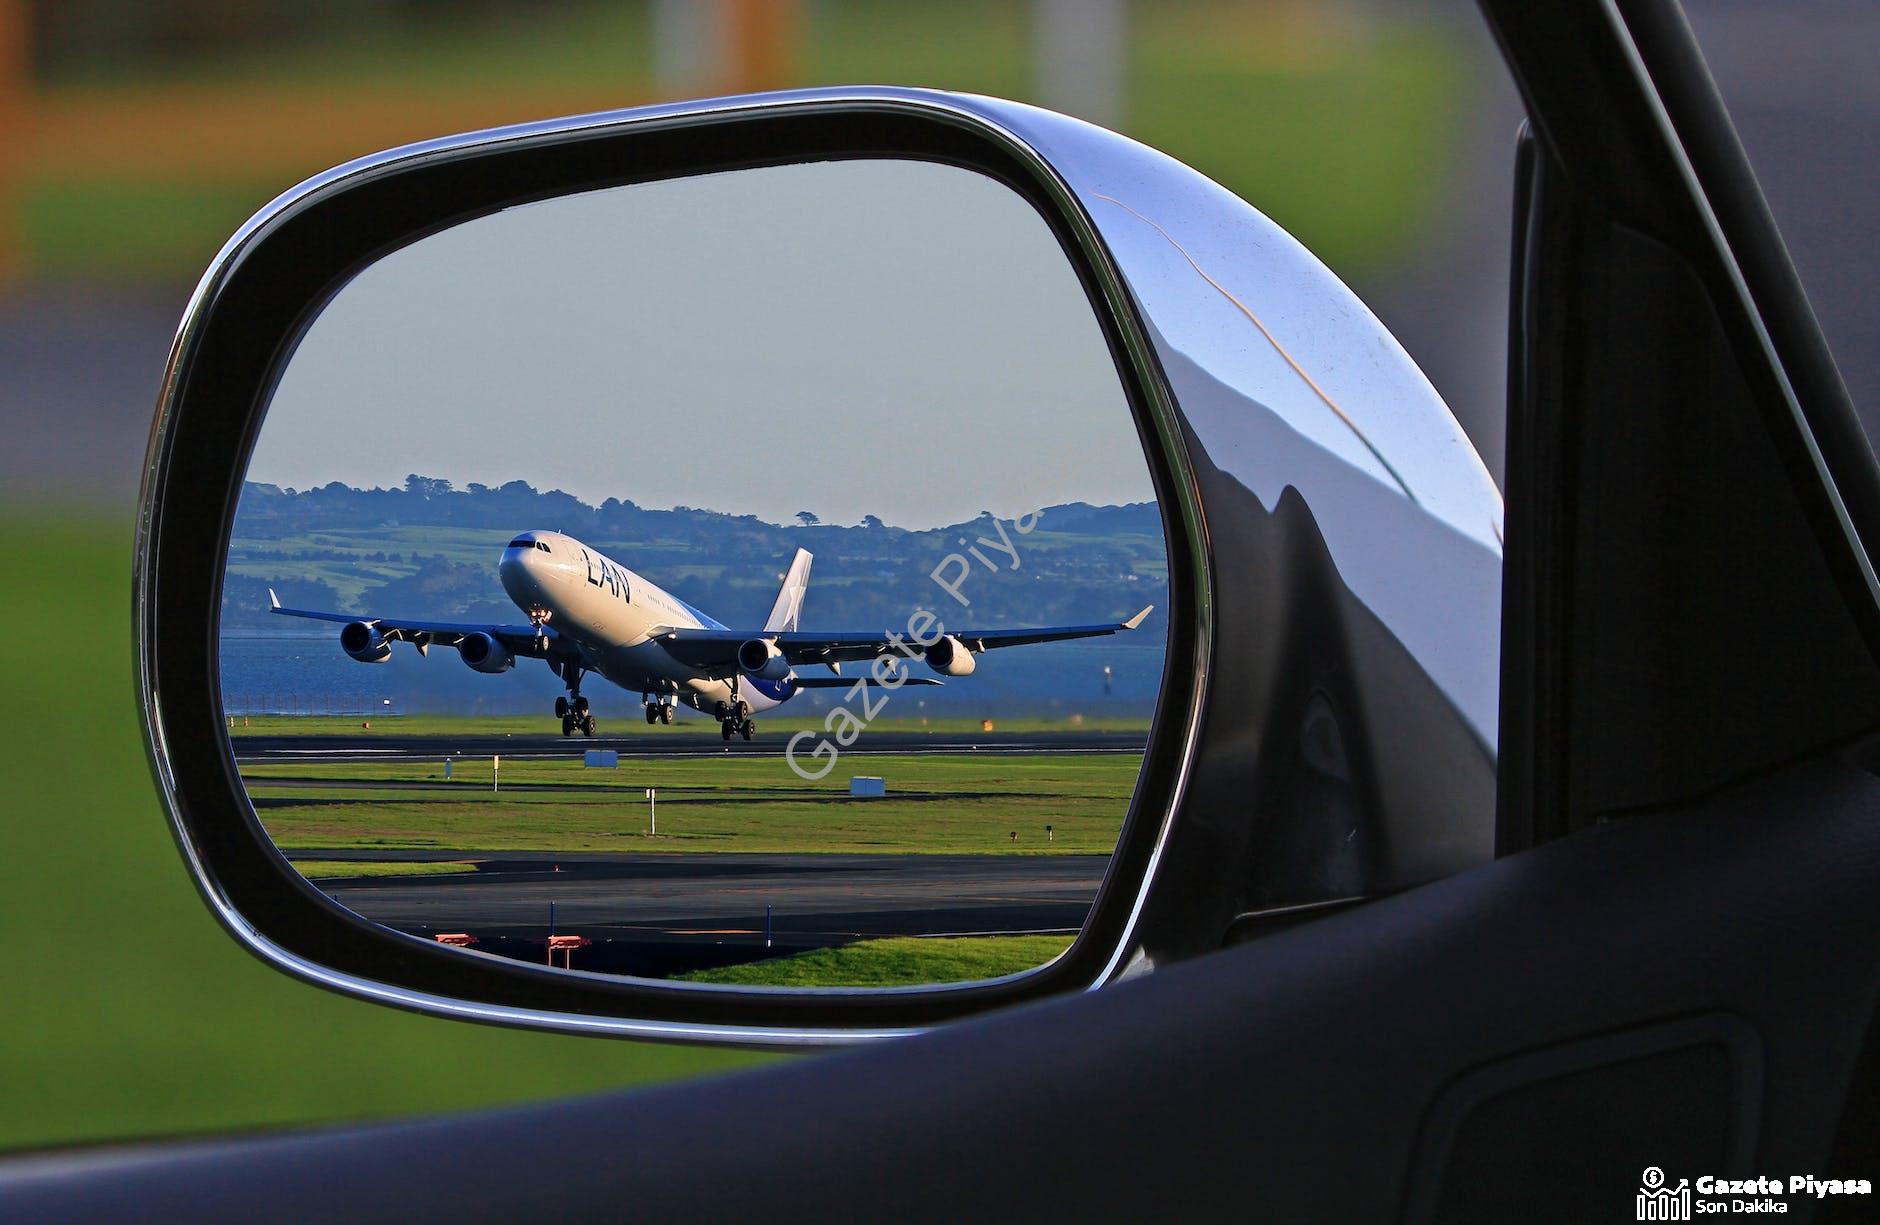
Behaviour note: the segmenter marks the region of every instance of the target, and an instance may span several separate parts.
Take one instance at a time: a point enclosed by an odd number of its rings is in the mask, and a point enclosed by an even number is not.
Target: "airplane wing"
[[[737,671],[736,654],[739,645],[752,638],[771,639],[792,667],[865,661],[906,652],[917,658],[920,652],[904,631],[892,637],[887,632],[810,632],[656,627],[649,636],[680,661],[708,676],[723,677]],[[1085,625],[952,630],[946,632],[975,653],[1005,647],[1108,635],[1137,628],[1152,610],[1150,605],[1126,621]]]
[[[288,608],[283,606],[270,588],[270,612],[281,615],[337,623],[362,622],[372,627],[387,641],[406,641],[425,649],[433,645],[455,647],[471,634],[484,633],[496,639],[513,654],[519,657],[548,658],[556,635],[551,627],[538,631],[534,626],[461,623],[371,617],[351,614]]]

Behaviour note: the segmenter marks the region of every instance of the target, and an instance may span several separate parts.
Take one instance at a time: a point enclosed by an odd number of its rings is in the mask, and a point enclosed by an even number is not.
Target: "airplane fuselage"
[[[702,676],[667,652],[652,636],[658,628],[725,629],[720,623],[598,551],[565,534],[540,530],[521,533],[505,548],[499,566],[499,579],[513,603],[579,653],[581,665],[628,691],[674,699],[709,715],[740,697],[753,713],[775,708],[799,692],[791,679],[772,681],[745,674],[736,678],[735,696],[732,680]]]

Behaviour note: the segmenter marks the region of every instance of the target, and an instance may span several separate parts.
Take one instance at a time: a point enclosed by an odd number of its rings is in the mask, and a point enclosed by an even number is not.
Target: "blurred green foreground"
[[[40,627],[56,635],[9,655],[0,695],[0,749],[6,764],[3,847],[0,851],[0,927],[9,945],[0,956],[0,1147],[15,1148],[241,1128],[310,1124],[508,1103],[727,1070],[764,1059],[749,1053],[536,1034],[418,1016],[340,997],[291,979],[253,959],[220,929],[195,891],[172,838],[145,760],[134,698],[129,606],[131,541],[128,522],[13,508],[0,510],[0,536],[34,542],[30,554],[10,553],[0,576],[0,614],[9,625]]]

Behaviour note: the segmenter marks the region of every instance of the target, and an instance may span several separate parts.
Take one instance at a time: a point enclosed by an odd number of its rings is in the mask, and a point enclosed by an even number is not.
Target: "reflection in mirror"
[[[1000,976],[1051,961],[1083,924],[1130,804],[1163,667],[1168,557],[1142,446],[1106,343],[1073,269],[1043,220],[1013,191],[969,170],[913,161],[867,160],[770,167],[616,188],[516,207],[421,239],[362,270],[317,316],[284,369],[251,460],[227,559],[221,619],[221,685],[235,754],[261,824],[306,879],[358,915],[424,938],[557,967],[661,979],[800,987],[906,985]]]

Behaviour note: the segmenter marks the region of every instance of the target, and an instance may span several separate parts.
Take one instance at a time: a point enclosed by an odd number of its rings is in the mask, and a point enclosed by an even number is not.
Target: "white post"
[[[492,789],[493,793],[499,791],[500,763],[500,755],[492,755]]]
[[[1033,55],[1036,99],[1043,105],[1109,128],[1118,128],[1125,120],[1125,83],[1128,36],[1128,0],[1032,0]]]
[[[655,84],[662,98],[679,97],[715,86],[723,74],[723,47],[726,41],[723,28],[730,17],[722,0],[653,0],[650,12]]]
[[[656,789],[648,787],[645,792],[649,802],[649,836],[657,836],[656,807]]]

